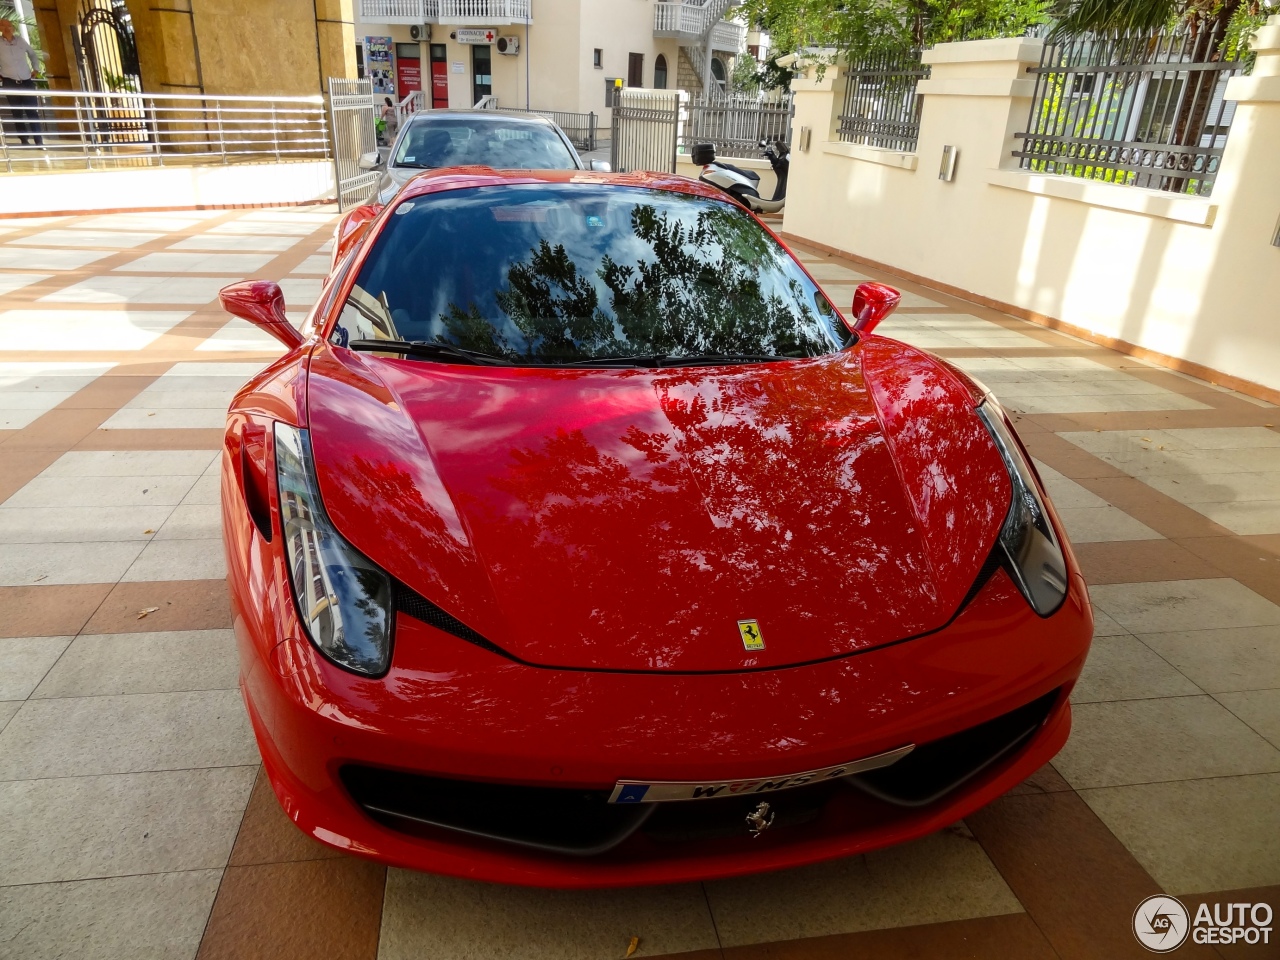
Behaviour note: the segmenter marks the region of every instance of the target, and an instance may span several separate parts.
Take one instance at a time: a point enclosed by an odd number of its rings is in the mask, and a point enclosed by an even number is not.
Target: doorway
[[[644,54],[640,53],[633,53],[628,54],[628,68],[627,87],[641,88],[644,84],[643,71]]]
[[[492,49],[489,44],[473,44],[472,49],[473,89],[472,104],[478,103],[482,98],[492,95],[491,53]]]
[[[430,44],[431,93],[431,109],[443,109],[449,107],[449,96],[447,50],[446,45],[442,44]]]
[[[422,91],[421,65],[421,51],[419,43],[396,43],[396,52],[397,100],[401,103],[411,93]]]

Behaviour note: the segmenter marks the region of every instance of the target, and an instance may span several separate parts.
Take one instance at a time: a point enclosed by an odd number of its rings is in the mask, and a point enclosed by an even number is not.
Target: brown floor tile
[[[966,819],[968,824],[1018,899],[1063,960],[1135,960],[1149,955],[1132,935],[1132,912],[1143,899],[1162,890],[1131,854],[1074,792],[1035,795],[1003,797]],[[1188,944],[1179,950],[1179,957],[1213,957],[1212,950]]]
[[[247,866],[227,867],[196,960],[372,960],[376,959],[385,882],[385,867],[367,861],[346,857],[339,859]]]
[[[259,864],[345,858],[344,854],[314,840],[299,830],[282,810],[265,773],[260,770],[241,823],[230,859],[230,866],[245,866]]]
[[[1130,541],[1090,542],[1072,545],[1086,579],[1091,584],[1133,583],[1172,580],[1217,578],[1224,574],[1217,567],[1170,540],[1134,540]]]
[[[75,445],[75,450],[216,450],[222,446],[224,431],[220,428],[126,429],[96,430],[86,436]]]
[[[1209,562],[1226,574],[1275,603],[1280,604],[1280,536],[1274,535],[1252,536],[1198,537],[1177,541],[1187,551]]]
[[[1051,764],[1046,764],[1020,784],[1009,791],[1005,796],[1017,796],[1029,794],[1037,794],[1064,792],[1072,790],[1070,785],[1056,770]]]
[[[63,452],[71,448],[83,438],[97,429],[117,409],[112,407],[75,408],[59,406],[39,417],[5,444],[6,453],[16,449],[51,449]]]
[[[1206,517],[1149,486],[1136,478],[1127,476],[1105,476],[1100,475],[1073,477],[1080,484],[1167,538],[1174,539],[1189,537],[1232,537],[1231,532]],[[1046,460],[1050,466],[1060,469],[1050,460]]]
[[[1215,948],[1218,954],[1226,960],[1273,960],[1280,957],[1280,925],[1276,921],[1276,915],[1280,913],[1280,886],[1265,887],[1176,896],[1187,909],[1193,921],[1201,903],[1207,904],[1211,917],[1216,903],[1223,905],[1218,908],[1225,912],[1227,903],[1269,903],[1273,912],[1271,927],[1270,942],[1264,945],[1260,943],[1251,945],[1243,942],[1232,944],[1216,944]]]
[[[56,460],[61,451],[46,449],[35,450],[31,449],[7,448],[0,460],[0,503],[7,499]]]
[[[233,625],[225,580],[193,580],[120,583],[114,586],[85,628],[87,634],[101,634],[180,630],[225,629]],[[141,611],[153,607],[157,610],[140,618]]]
[[[79,633],[113,588],[111,584],[82,584],[76,585],[24,586],[0,587],[0,635],[7,637],[57,636],[73,636]]]
[[[1024,913],[887,929],[729,948],[721,953],[703,951],[698,954],[680,954],[679,958],[721,956],[727,960],[863,960],[996,960],[1056,960],[1057,956],[1033,921]]]

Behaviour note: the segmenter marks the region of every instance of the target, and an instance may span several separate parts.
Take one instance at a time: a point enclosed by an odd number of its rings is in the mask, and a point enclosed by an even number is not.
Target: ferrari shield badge
[[[757,620],[739,620],[738,625],[745,650],[752,651],[764,649],[764,643]]]

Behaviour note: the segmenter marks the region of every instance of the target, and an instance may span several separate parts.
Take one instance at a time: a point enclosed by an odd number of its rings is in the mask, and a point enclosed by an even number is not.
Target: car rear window
[[[549,125],[497,118],[473,117],[434,117],[412,121],[397,149],[393,165],[412,168],[436,168],[449,166],[478,164],[500,169],[577,169],[578,165],[573,154],[558,134]]]
[[[675,358],[717,355],[803,357],[832,352],[848,344],[851,337],[824,296],[782,246],[747,213],[731,203],[684,194],[595,183],[523,184],[446,191],[399,202],[361,269],[333,333],[334,341],[390,339],[444,343],[522,364],[558,364],[645,354]]]

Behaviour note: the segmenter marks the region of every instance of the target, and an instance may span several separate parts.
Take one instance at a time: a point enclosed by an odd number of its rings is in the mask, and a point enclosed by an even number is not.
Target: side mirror
[[[270,334],[291,350],[303,344],[303,335],[287,320],[283,294],[277,282],[264,280],[248,280],[225,286],[220,292],[219,297],[224,310],[235,316],[249,321]]]
[[[379,169],[381,165],[381,159],[379,154],[375,151],[361,155],[358,161],[358,165],[360,169],[368,171]]]
[[[694,145],[691,151],[691,161],[694,165],[701,166],[705,166],[715,162],[716,158],[715,147],[713,143],[699,143]]]
[[[884,284],[873,282],[867,282],[858,285],[855,291],[852,307],[853,329],[859,333],[869,333],[895,310],[901,299],[901,292]]]
[[[384,209],[378,204],[363,204],[351,210],[343,216],[335,229],[333,249],[331,259],[331,270],[364,235],[370,222]]]
[[[607,161],[595,159],[588,162],[590,170],[598,172],[603,172],[607,173],[612,172],[611,164]]]

